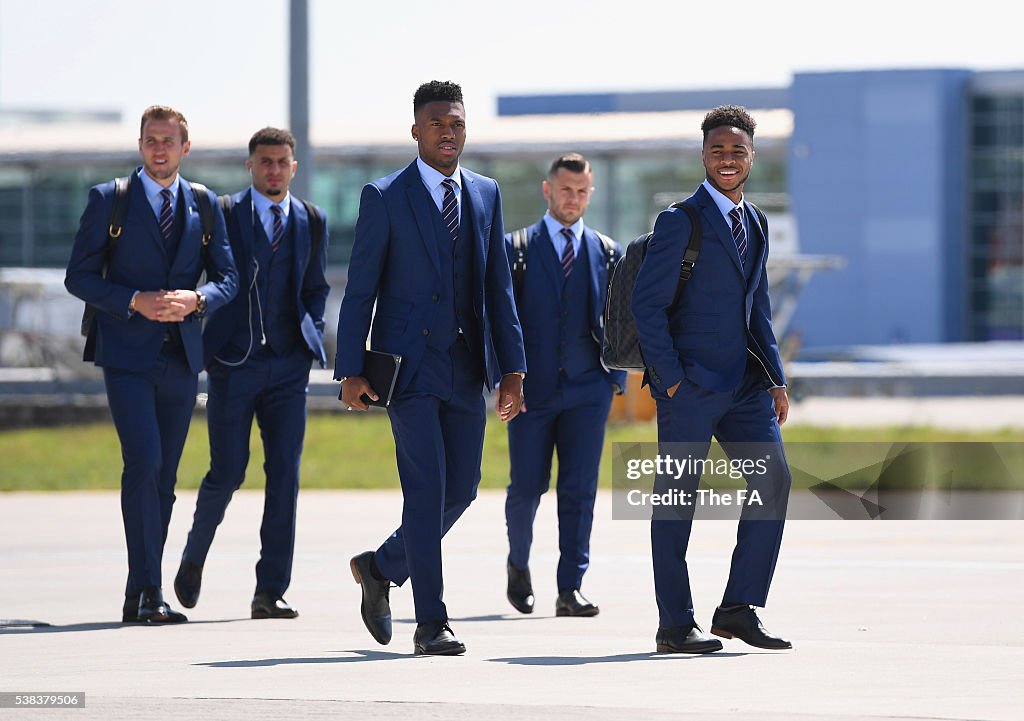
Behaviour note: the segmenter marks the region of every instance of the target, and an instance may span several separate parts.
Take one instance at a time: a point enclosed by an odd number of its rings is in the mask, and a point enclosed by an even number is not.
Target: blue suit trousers
[[[266,348],[254,353],[242,366],[231,368],[214,361],[208,370],[209,384],[208,415],[211,466],[200,487],[192,526],[183,555],[185,559],[202,566],[233,494],[243,483],[249,458],[251,428],[254,416],[259,426],[264,449],[266,482],[264,508],[260,532],[261,550],[256,569],[256,591],[283,595],[290,583],[293,557],[300,462],[306,423],[306,397],[311,361],[310,351],[304,345],[281,357]]]
[[[785,509],[791,483],[780,430],[776,419],[773,402],[761,379],[748,370],[742,384],[732,392],[708,391],[684,379],[672,398],[655,389],[660,454],[674,456],[670,443],[686,443],[694,456],[706,457],[713,435],[731,459],[741,459],[749,455],[771,455],[766,475],[747,477],[748,489],[757,490],[768,507]],[[656,597],[661,626],[674,627],[694,625],[694,612],[686,556],[693,517],[674,517],[656,512],[651,525],[652,552]],[[729,577],[723,597],[723,604],[765,605],[782,540],[784,521],[781,515],[770,518],[752,518],[745,507],[738,525],[737,540],[732,556]],[[660,493],[670,486],[692,494],[698,487],[700,476],[689,475],[667,481],[659,476],[655,490]]]
[[[400,586],[411,579],[416,619],[418,623],[447,620],[448,614],[443,599],[441,540],[475,498],[480,480],[486,409],[482,393],[483,379],[482,371],[463,341],[459,340],[447,351],[428,350],[417,372],[437,379],[442,374],[451,379],[450,392],[442,396],[416,390],[407,391],[391,402],[388,412],[396,445],[397,464],[403,493],[402,525],[376,550],[375,562],[382,575]],[[450,354],[450,362],[434,362],[442,354]],[[414,376],[411,387],[419,387]]]
[[[559,559],[556,576],[559,591],[580,589],[583,577],[589,565],[589,549],[600,462],[607,418],[611,406],[612,389],[605,373],[598,368],[575,380],[561,379],[554,394],[549,397],[527,402],[527,409],[511,421],[508,428],[510,464],[510,482],[507,490],[505,510],[510,552],[509,559],[516,568],[526,569],[533,540],[533,523],[542,496],[549,488],[553,453],[557,448],[558,474],[556,489],[559,538]]]
[[[162,583],[161,562],[173,505],[178,466],[195,405],[197,377],[191,370],[181,347],[166,345],[164,349],[146,372],[104,367],[103,371],[109,407],[120,442],[124,464],[121,482],[121,505],[128,555],[129,571],[125,596],[135,596],[148,587],[160,587]]]

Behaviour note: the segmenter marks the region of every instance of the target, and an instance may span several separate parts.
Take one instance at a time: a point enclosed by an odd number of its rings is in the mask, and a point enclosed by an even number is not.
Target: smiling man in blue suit
[[[191,184],[179,178],[179,166],[190,149],[187,123],[182,113],[165,106],[151,106],[142,115],[139,144],[143,165],[129,178],[127,210],[116,246],[110,253],[108,232],[115,200],[115,182],[92,187],[72,249],[64,284],[70,292],[96,308],[84,358],[102,367],[110,410],[120,440],[124,465],[121,483],[121,504],[127,545],[129,570],[121,620],[154,624],[183,622],[186,616],[171,609],[162,598],[161,561],[173,504],[177,469],[195,404],[198,374],[203,367],[200,318],[228,302],[236,293],[237,277],[224,222],[212,192],[200,187],[211,207],[213,225],[211,237],[204,237],[197,195]],[[204,270],[209,282],[196,287]]]
[[[675,305],[679,269],[692,227],[684,209],[670,208],[659,215],[633,290],[632,307],[650,388],[657,405],[659,453],[671,456],[680,452],[670,444],[684,443],[691,456],[705,458],[713,435],[732,459],[767,455],[765,473],[747,475],[747,484],[761,494],[761,507],[744,506],[723,601],[713,615],[711,633],[727,638],[736,637],[753,646],[774,649],[791,648],[790,642],[766,632],[752,607],[765,605],[779,550],[790,483],[780,428],[787,418],[789,406],[782,363],[772,325],[767,279],[768,229],[759,213],[742,196],[754,159],[754,119],[740,106],[720,106],[707,114],[702,125],[705,181],[686,202],[700,216],[701,249],[690,279]],[[673,653],[705,653],[722,649],[721,642],[704,634],[695,621],[686,558],[694,508],[660,506],[653,513],[651,533],[655,587],[660,623],[656,636],[657,651]],[[656,493],[672,488],[693,495],[700,480],[700,472],[674,479],[658,476]]]
[[[362,394],[376,401],[383,388],[371,388],[363,374],[364,351],[368,333],[372,349],[403,356],[389,412],[404,500],[401,525],[378,549],[355,556],[349,565],[362,590],[361,616],[377,642],[387,644],[393,635],[388,586],[411,580],[417,625],[414,637],[415,654],[456,655],[466,651],[451,629],[443,596],[441,539],[475,498],[479,483],[486,410],[482,390],[498,385],[496,410],[501,421],[510,421],[520,410],[526,363],[504,244],[500,194],[497,182],[459,166],[466,137],[466,116],[461,88],[454,83],[434,81],[420,86],[414,95],[412,136],[418,146],[418,158],[402,170],[363,187],[345,293],[339,315],[335,377],[342,382],[341,400],[351,409],[368,410]]]
[[[173,587],[179,600],[187,609],[195,606],[199,598],[204,564],[215,534],[235,490],[243,483],[249,458],[250,433],[254,417],[260,427],[265,457],[265,503],[260,531],[261,547],[251,608],[252,618],[296,618],[299,612],[282,598],[290,583],[294,549],[300,463],[306,422],[306,400],[311,361],[327,365],[323,343],[324,311],[329,288],[325,275],[327,236],[324,214],[293,196],[288,189],[299,164],[294,160],[295,138],[288,130],[266,127],[251,136],[246,166],[252,179],[251,187],[230,197],[228,229],[243,291],[207,322],[202,333],[209,381],[208,415],[211,466],[199,489],[193,523]]]
[[[518,256],[513,238],[518,234],[523,242],[522,284],[517,289],[517,309],[522,326],[530,375],[525,384],[525,408],[508,426],[510,473],[505,509],[509,542],[507,599],[521,613],[533,613],[535,600],[528,563],[533,537],[533,524],[542,496],[549,488],[553,452],[558,454],[557,498],[559,559],[556,575],[558,594],[554,608],[558,616],[588,617],[598,615],[599,608],[580,593],[583,578],[588,568],[591,530],[605,428],[613,392],[623,392],[627,373],[605,369],[600,358],[603,329],[602,316],[608,280],[607,258],[622,256],[619,245],[584,225],[583,217],[594,190],[591,164],[579,153],[569,153],[555,158],[541,187],[549,209],[538,223],[505,238],[510,261]]]

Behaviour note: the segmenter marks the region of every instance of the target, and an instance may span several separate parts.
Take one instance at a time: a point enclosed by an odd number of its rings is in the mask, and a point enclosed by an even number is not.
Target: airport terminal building
[[[960,69],[798,73],[788,88],[499,97],[496,118],[474,120],[462,164],[500,180],[507,230],[534,222],[544,207],[539,185],[553,156],[570,149],[584,153],[594,163],[596,191],[586,221],[624,243],[648,229],[658,210],[690,193],[702,179],[700,121],[707,109],[722,102],[746,105],[758,119],[757,160],[746,191],[769,215],[775,259],[841,258],[842,263],[790,265],[809,270],[801,276],[800,300],[786,326],[804,348],[841,345],[1024,340],[1024,71],[976,72]],[[89,186],[126,173],[137,163],[134,120],[71,128],[3,122],[0,138],[0,267],[64,267]],[[332,265],[343,266],[350,253],[361,185],[409,163],[415,146],[398,138],[378,142],[332,136],[330,129],[312,128],[316,149],[312,199],[325,208],[330,221]],[[224,193],[246,186],[244,132],[238,137],[205,141],[188,159],[186,175]]]

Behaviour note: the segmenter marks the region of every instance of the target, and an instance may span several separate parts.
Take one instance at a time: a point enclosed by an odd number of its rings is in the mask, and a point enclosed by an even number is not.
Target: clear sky
[[[417,84],[433,78],[455,80],[464,86],[468,114],[494,115],[498,94],[647,89],[674,90],[725,87],[775,87],[788,85],[794,72],[879,68],[956,67],[972,69],[1024,69],[1024,3],[1014,0],[926,3],[901,0],[858,0],[852,3],[738,0],[705,4],[640,0],[529,0],[461,2],[310,0],[312,125],[390,130],[403,139],[411,122],[411,96]],[[134,119],[147,105],[158,102],[179,107],[189,119],[196,138],[204,127],[250,129],[267,124],[287,124],[287,0],[0,0],[0,107],[115,109]]]

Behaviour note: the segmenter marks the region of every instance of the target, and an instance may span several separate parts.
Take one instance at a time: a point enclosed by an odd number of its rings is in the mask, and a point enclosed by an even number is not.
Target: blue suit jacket
[[[538,263],[539,254],[551,247],[551,240],[545,223],[541,220],[527,229],[529,243],[528,258],[533,259],[533,268],[544,268],[547,282],[537,285],[524,284],[523,295],[517,302],[517,310],[523,330],[527,363],[530,370],[525,383],[525,394],[529,406],[531,399],[538,401],[555,394],[559,379],[559,345],[561,338],[557,309],[560,305],[563,281],[557,257],[554,264]],[[591,300],[588,315],[592,336],[599,354],[603,338],[603,309],[607,292],[608,278],[603,247],[600,238],[585,225],[581,242],[585,245]],[[621,390],[626,388],[626,372],[604,368],[608,381],[618,385]],[[505,237],[506,251],[510,264],[514,256],[511,234]],[[616,243],[620,258],[622,248]]]
[[[215,312],[235,295],[238,283],[223,217],[213,193],[209,192],[214,214],[214,233],[209,245],[203,248],[200,216],[196,199],[189,183],[181,178],[178,201],[184,204],[184,223],[177,253],[173,258],[168,257],[157,221],[140,179],[133,178],[131,185],[128,210],[123,223],[123,230],[104,279],[102,269],[108,240],[107,233],[115,195],[113,181],[92,188],[74,242],[64,284],[70,293],[97,307],[95,358],[85,357],[100,366],[132,370],[146,370],[161,352],[166,325],[129,312],[129,304],[135,291],[195,289],[202,273],[206,271],[209,281],[197,289],[207,297],[207,314]],[[186,356],[193,372],[198,373],[203,367],[200,321],[192,314],[178,324]]]
[[[312,238],[308,214],[302,201],[292,196],[289,223],[294,223],[294,235],[293,272],[298,314],[295,319],[308,346],[322,368],[326,366],[326,357],[323,341],[325,304],[330,288],[325,276],[328,238],[325,215],[321,212],[324,224],[323,236],[316,258],[311,258]],[[240,292],[221,310],[209,318],[203,330],[204,360],[207,365],[238,329],[248,327],[249,302],[248,298],[254,278],[255,264],[253,207],[250,188],[232,196],[231,220],[228,229],[232,254],[238,267]]]
[[[401,392],[415,373],[428,342],[424,330],[430,327],[442,288],[438,247],[432,213],[435,207],[414,162],[402,170],[363,186],[346,288],[339,315],[335,377],[361,375],[363,368],[363,354],[368,331],[373,349],[404,356],[395,392]],[[467,212],[466,197],[473,216],[474,275],[472,300],[484,341],[485,381],[489,389],[506,373],[527,369],[521,330],[514,303],[510,271],[504,250],[500,192],[496,180],[462,169],[463,212]]]
[[[747,260],[754,263],[749,283],[744,275],[730,227],[703,185],[686,202],[696,208],[701,221],[702,247],[692,275],[683,292],[677,309],[670,315],[666,314],[677,288],[679,267],[690,233],[690,221],[683,209],[667,209],[659,214],[632,296],[632,308],[646,368],[645,379],[661,394],[684,378],[710,391],[730,392],[742,382],[748,361],[753,359],[768,386],[785,385],[785,377],[772,323],[765,264],[768,256],[768,229],[762,229],[756,215],[747,208],[748,226],[759,241]]]

